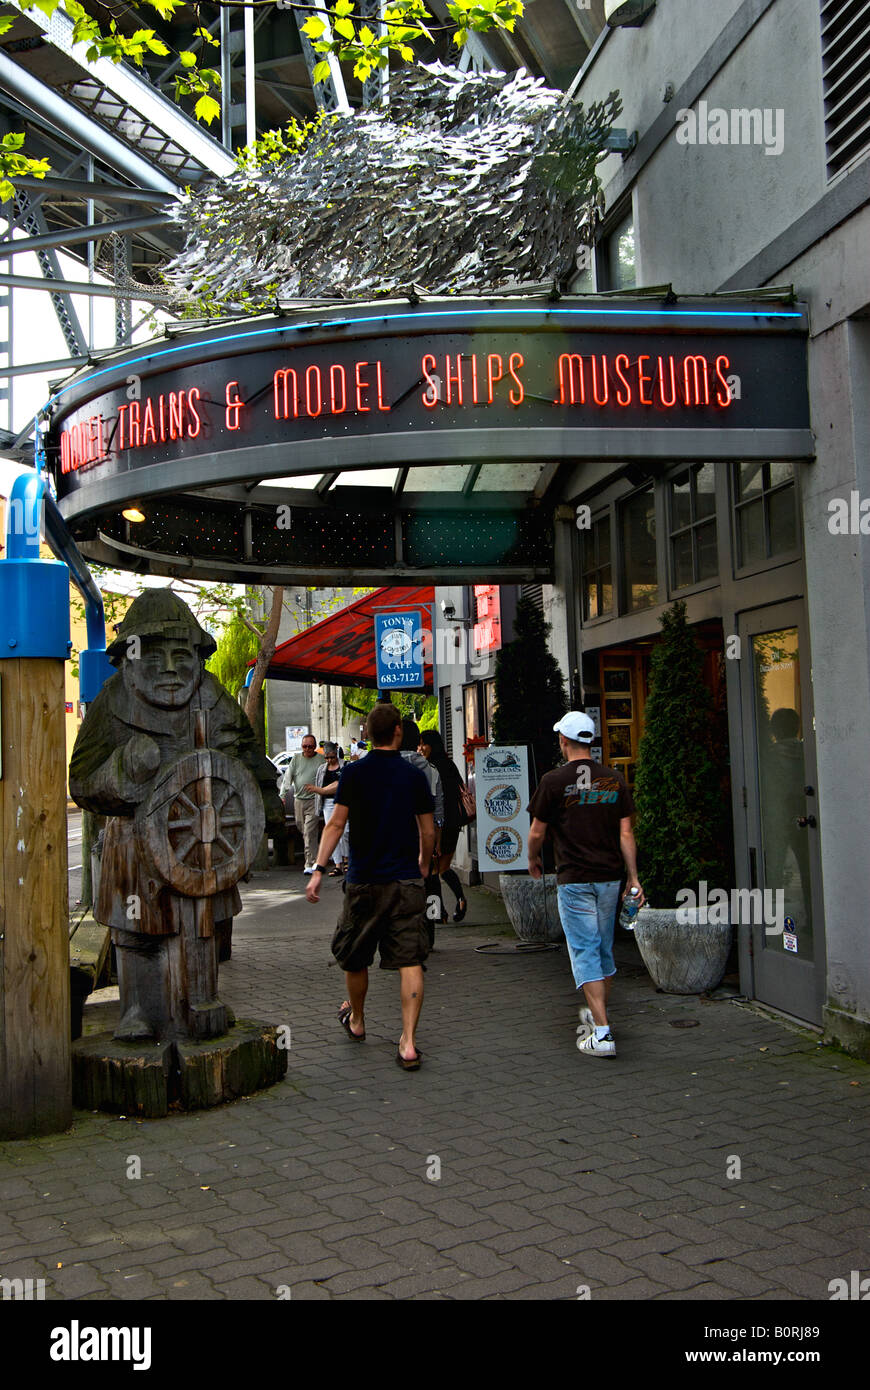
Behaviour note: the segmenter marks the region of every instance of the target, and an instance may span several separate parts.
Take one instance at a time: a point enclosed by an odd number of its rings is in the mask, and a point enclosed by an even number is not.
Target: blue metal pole
[[[45,527],[46,539],[54,554],[68,566],[72,580],[81,594],[84,601],[88,643],[87,648],[80,653],[79,664],[80,698],[85,705],[91,703],[114,670],[106,654],[105,612],[102,596],[88,567],[68,529],[64,519],[52,497],[46,492],[45,501]]]
[[[0,660],[31,657],[67,659],[70,651],[69,628],[69,573],[66,566],[57,560],[42,560],[39,555],[41,510],[46,494],[45,479],[35,473],[27,473],[15,478],[8,501],[6,557],[0,563]]]

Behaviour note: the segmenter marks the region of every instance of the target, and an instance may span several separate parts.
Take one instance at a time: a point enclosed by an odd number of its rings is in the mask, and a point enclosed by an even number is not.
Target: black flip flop
[[[339,1021],[350,1039],[355,1042],[364,1042],[366,1035],[364,1031],[362,1034],[357,1034],[352,1031],[350,1024],[350,1020],[352,1012],[352,1006],[348,1004],[339,1009],[338,1014]]]
[[[416,1057],[412,1059],[406,1059],[402,1057],[399,1049],[397,1047],[396,1062],[404,1071],[413,1071],[418,1070],[421,1064],[422,1053],[418,1048]]]

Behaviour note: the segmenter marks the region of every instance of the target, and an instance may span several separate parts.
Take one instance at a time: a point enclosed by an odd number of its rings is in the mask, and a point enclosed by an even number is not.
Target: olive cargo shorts
[[[344,904],[332,941],[332,954],[345,971],[358,972],[372,965],[376,948],[380,955],[380,968],[393,970],[423,964],[429,952],[429,941],[425,918],[425,887],[422,878],[375,884],[346,884]]]

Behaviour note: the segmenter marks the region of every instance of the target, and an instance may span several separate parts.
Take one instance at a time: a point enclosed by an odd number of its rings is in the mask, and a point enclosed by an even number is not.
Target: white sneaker
[[[304,869],[304,874],[309,875],[314,874],[314,866],[306,866]]]
[[[589,1007],[581,1007],[579,1011],[579,1023],[576,1030],[577,1035],[587,1035],[594,1030],[595,1025],[593,1016]]]
[[[598,1039],[594,1031],[586,1037],[577,1037],[577,1049],[587,1055],[599,1057],[612,1057],[616,1056],[615,1042],[610,1031],[603,1039]]]

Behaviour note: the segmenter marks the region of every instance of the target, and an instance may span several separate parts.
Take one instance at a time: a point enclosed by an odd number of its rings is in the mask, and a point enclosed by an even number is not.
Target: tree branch
[[[280,624],[284,586],[276,586],[272,591],[272,599],[270,615],[265,630],[260,636],[260,648],[254,668],[254,673],[245,703],[245,712],[255,733],[259,736],[259,705],[262,688],[268,666],[275,652],[276,642]]]

